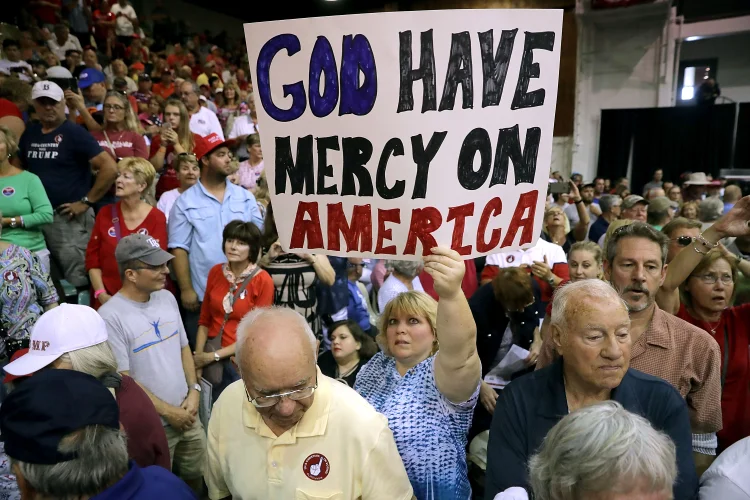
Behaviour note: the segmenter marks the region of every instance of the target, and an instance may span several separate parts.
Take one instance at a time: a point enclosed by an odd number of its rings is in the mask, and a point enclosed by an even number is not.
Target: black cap
[[[151,81],[151,78],[149,74],[147,73],[142,73],[138,75],[138,81]]]
[[[27,463],[51,465],[75,459],[75,455],[59,453],[58,448],[61,440],[73,432],[92,425],[101,425],[119,430],[119,409],[115,398],[105,386],[95,378],[85,373],[63,369],[49,369],[40,372],[26,380],[7,397],[0,408],[0,432],[5,445],[5,453],[10,457]]]

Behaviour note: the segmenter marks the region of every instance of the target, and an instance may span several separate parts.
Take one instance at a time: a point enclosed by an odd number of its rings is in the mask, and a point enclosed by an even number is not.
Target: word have
[[[296,35],[288,33],[275,36],[266,42],[260,50],[257,62],[257,86],[261,103],[269,116],[280,122],[290,122],[302,116],[309,102],[311,112],[317,117],[326,117],[339,105],[339,116],[350,114],[365,116],[373,109],[377,96],[378,76],[375,55],[367,37],[361,34],[343,36],[340,72],[330,41],[324,36],[318,36],[310,56],[309,65],[308,94],[302,81],[282,84],[284,96],[292,96],[292,105],[286,109],[279,108],[272,100],[270,74],[271,64],[280,51],[285,50],[290,58],[301,50],[301,43]],[[399,98],[397,113],[414,109],[413,82],[422,80],[423,96],[421,112],[453,110],[459,84],[462,88],[462,109],[472,108],[474,99],[471,34],[467,31],[452,34],[449,59],[442,96],[438,108],[437,99],[436,66],[434,52],[433,29],[420,33],[419,68],[412,68],[412,31],[399,32]],[[518,29],[502,31],[497,49],[493,56],[494,30],[478,33],[483,75],[482,107],[499,106]],[[540,76],[539,64],[533,61],[533,49],[552,51],[554,47],[555,32],[525,32],[524,48],[511,110],[544,105],[545,92],[543,88],[528,92],[529,80]]]
[[[377,209],[377,233],[373,242],[373,210],[371,205],[354,205],[350,218],[345,214],[341,203],[328,203],[326,209],[327,237],[324,243],[320,215],[319,203],[299,201],[289,249],[307,248],[311,250],[320,249],[337,252],[341,252],[341,235],[346,245],[345,252],[371,253],[375,242],[374,254],[415,255],[417,242],[421,243],[423,255],[427,255],[438,243],[433,234],[443,225],[443,216],[436,207],[416,208],[412,210],[408,234],[403,250],[399,252],[396,246],[387,244],[392,240],[392,228],[387,224],[401,224],[401,208]],[[489,253],[513,244],[517,234],[521,231],[520,245],[530,243],[533,238],[534,219],[539,191],[534,190],[521,194],[509,226],[503,240],[501,228],[492,229],[487,240],[487,230],[492,218],[502,215],[503,201],[497,197],[491,199],[482,209],[477,229],[476,252]],[[472,254],[472,244],[465,245],[463,240],[466,226],[466,219],[475,215],[475,203],[449,207],[445,222],[454,221],[451,243],[451,247],[461,255]]]

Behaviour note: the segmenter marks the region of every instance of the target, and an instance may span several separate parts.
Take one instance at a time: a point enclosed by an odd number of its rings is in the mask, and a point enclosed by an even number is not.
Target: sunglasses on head
[[[685,247],[689,245],[693,242],[693,238],[689,236],[681,236],[677,238],[673,238],[672,241],[676,241],[677,242],[679,246]]]

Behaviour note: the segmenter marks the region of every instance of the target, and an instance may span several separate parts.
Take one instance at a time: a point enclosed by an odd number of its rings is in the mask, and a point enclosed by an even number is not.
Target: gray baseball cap
[[[116,260],[119,264],[133,260],[138,260],[152,266],[160,266],[173,259],[173,255],[163,250],[157,240],[149,236],[137,233],[122,238],[117,245],[115,252],[115,256]]]

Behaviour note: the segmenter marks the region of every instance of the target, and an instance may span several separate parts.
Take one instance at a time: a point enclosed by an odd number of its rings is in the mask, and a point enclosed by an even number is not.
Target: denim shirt
[[[174,204],[169,216],[168,224],[170,249],[180,248],[188,251],[192,284],[201,302],[204,298],[208,273],[215,264],[227,262],[222,246],[222,235],[224,227],[233,220],[241,220],[245,222],[252,222],[262,230],[263,222],[256,200],[252,193],[233,184],[228,179],[223,204],[207,191],[200,181],[183,193]]]

